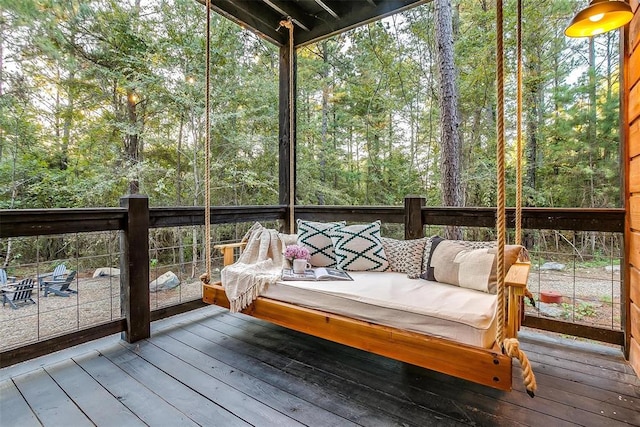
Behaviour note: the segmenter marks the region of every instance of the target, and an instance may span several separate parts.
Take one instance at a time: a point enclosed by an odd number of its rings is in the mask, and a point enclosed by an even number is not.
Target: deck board
[[[18,389],[40,421],[45,426],[60,426],[64,425],[81,427],[94,425],[82,412],[49,375],[43,368],[38,370],[15,377],[13,380]]]
[[[149,425],[178,425],[188,427],[195,427],[197,424],[157,394],[130,376],[107,358],[96,352],[75,356],[73,360],[98,382],[113,396],[141,419],[145,423]]]
[[[123,425],[135,427],[145,425],[137,416],[116,399],[87,373],[72,360],[67,360],[45,367],[46,371],[58,385],[73,401],[79,408],[84,413],[97,425],[118,427]],[[99,405],[95,405],[95,402],[103,402]]]
[[[84,345],[61,359],[60,355],[0,370],[0,426],[60,425],[154,425],[295,426],[462,426],[640,426],[640,382],[615,348],[588,344],[575,345],[530,333],[523,334],[521,345],[531,360],[538,379],[538,392],[533,400],[526,394],[520,380],[520,368],[514,363],[514,391],[500,391],[309,336],[216,307],[208,307],[152,324],[152,338],[133,344],[110,340],[97,341],[94,347]]]
[[[11,379],[0,382],[0,425],[18,425],[24,427],[39,426],[41,425],[36,416],[31,410],[29,406],[20,393]]]
[[[103,355],[135,379],[143,384],[186,415],[197,424],[206,425],[213,425],[246,426],[250,425],[213,401],[204,397],[183,383],[183,379],[179,381],[144,359],[134,351],[122,347],[103,352]]]

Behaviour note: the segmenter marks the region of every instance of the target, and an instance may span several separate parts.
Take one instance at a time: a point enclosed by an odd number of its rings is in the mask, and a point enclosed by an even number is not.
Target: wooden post
[[[120,198],[120,206],[126,208],[128,212],[124,229],[121,233],[120,241],[123,253],[120,264],[121,270],[120,278],[121,282],[121,312],[126,321],[126,328],[121,337],[130,343],[150,337],[149,266],[149,209],[148,196],[136,194]]]
[[[295,153],[296,141],[295,124],[296,98],[296,57],[295,50],[291,58],[289,44],[288,43],[280,48],[279,61],[279,204],[290,206],[292,199],[295,205],[296,196],[295,193],[295,179],[296,175],[295,166],[291,169],[290,164],[296,165],[296,157]],[[293,108],[293,127],[294,132],[290,136],[290,108]],[[293,106],[289,106],[290,93],[291,83],[293,83]],[[288,214],[285,220],[285,230],[290,230],[290,218]],[[293,192],[290,186],[290,180],[292,177],[294,185]],[[290,75],[290,65],[293,60],[293,73]]]
[[[423,197],[413,195],[405,196],[404,203],[405,210],[404,217],[405,240],[416,239],[424,237],[424,225],[422,221],[422,209],[425,205],[425,198]]]

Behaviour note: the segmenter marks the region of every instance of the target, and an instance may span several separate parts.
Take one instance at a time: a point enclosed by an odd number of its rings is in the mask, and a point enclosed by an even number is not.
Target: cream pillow
[[[497,278],[496,267],[497,248],[493,247],[478,249],[468,249],[472,245],[441,239],[432,243],[432,252],[427,271],[422,277],[427,279],[489,293],[496,293]],[[518,245],[506,245],[504,254],[505,268],[507,271],[519,257],[527,258],[526,249]]]

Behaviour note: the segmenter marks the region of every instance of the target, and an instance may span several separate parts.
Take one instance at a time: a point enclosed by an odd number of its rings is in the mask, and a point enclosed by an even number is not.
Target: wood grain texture
[[[0,382],[0,425],[5,426],[14,425],[23,427],[42,426],[31,409],[20,393],[11,379]]]
[[[640,117],[640,84],[636,84],[629,90],[628,103],[628,115],[629,123],[632,123]]]
[[[629,261],[630,265],[640,270],[640,232],[630,232],[629,241]]]
[[[640,269],[636,268],[637,267],[630,266],[629,270],[630,274],[630,281],[629,279],[630,287],[630,302],[634,302],[638,305],[640,305]]]
[[[140,420],[149,425],[178,425],[188,427],[194,427],[198,425],[173,406],[161,398],[157,394],[134,379],[108,359],[97,352],[90,352],[73,358],[73,360],[98,382],[113,396],[118,396],[118,400],[122,402],[127,408],[135,413]]]
[[[636,48],[635,50],[631,52],[627,60],[628,62],[628,68],[629,72],[628,79],[628,85],[627,85],[629,89],[638,84],[640,80],[640,70],[638,69],[640,66],[640,49]]]
[[[76,426],[80,427],[87,426],[95,426],[89,420],[75,404],[47,373],[43,368],[17,377],[13,379],[16,386],[26,401],[28,401],[31,409],[45,426]]]
[[[631,321],[631,336],[640,342],[640,306],[634,303],[630,303],[630,311],[629,313]]]
[[[629,175],[629,193],[634,196],[636,193],[640,193],[640,157],[636,157],[631,159],[629,163],[628,173]]]
[[[628,137],[629,145],[629,153],[630,159],[640,155],[640,120],[636,120],[631,122],[629,128],[629,139]],[[638,68],[638,72],[640,73],[640,58],[639,63],[635,66]],[[640,57],[640,48],[635,52],[638,52],[638,56]]]
[[[640,378],[640,341],[637,339],[632,337],[630,341],[630,353],[629,362],[632,367],[638,376]]]
[[[527,352],[537,377],[538,389],[535,399],[529,398],[518,379],[509,393],[295,331],[242,314],[233,314],[219,307],[209,306],[155,323],[152,337],[135,344],[101,340],[93,346],[66,350],[66,358],[44,358],[34,362],[25,370],[19,367],[5,368],[0,390],[0,422],[2,426],[27,426],[38,415],[37,425],[123,425],[121,414],[113,413],[112,422],[104,418],[108,408],[123,408],[148,425],[249,425],[242,417],[255,418],[263,409],[267,411],[259,426],[312,425],[316,427],[338,427],[355,425],[440,427],[483,426],[597,426],[618,427],[640,426],[640,412],[637,405],[640,394],[640,381],[631,365],[624,361],[619,348],[524,331],[519,334],[521,348]],[[632,363],[637,364],[640,348],[634,337],[632,341]],[[521,369],[516,362],[513,368],[514,376],[520,377]],[[24,422],[6,422],[5,414]]]
[[[634,17],[628,26],[629,37],[628,42],[631,50],[637,49],[640,44],[640,15],[639,13],[635,13]],[[635,11],[637,12],[637,6]]]
[[[193,377],[184,377],[179,381],[158,367],[138,355],[132,349],[121,348],[111,348],[101,353],[108,359],[130,376],[152,391],[196,423],[202,425],[247,426],[250,425],[217,404],[212,400],[206,398],[187,385]]]
[[[629,225],[631,230],[640,232],[640,194],[637,194],[630,197],[628,201],[629,217]]]
[[[120,401],[112,398],[111,394],[107,391],[78,365],[71,360],[66,360],[44,368],[47,373],[51,376],[66,395],[70,397],[81,410],[87,416],[97,425],[145,426],[145,424]],[[96,400],[103,403],[100,405],[95,405]]]

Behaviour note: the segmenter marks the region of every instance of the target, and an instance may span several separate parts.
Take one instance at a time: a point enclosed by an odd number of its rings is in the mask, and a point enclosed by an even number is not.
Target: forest
[[[119,197],[129,193],[148,194],[152,206],[204,205],[205,9],[196,0],[0,0],[0,209],[101,207],[119,205]],[[297,187],[299,204],[356,205],[400,205],[407,194],[425,195],[428,206],[448,205],[442,172],[442,148],[440,95],[445,80],[438,68],[437,3],[432,2],[297,50]],[[568,39],[562,31],[582,2],[566,0],[523,2],[523,52],[524,200],[528,207],[620,207],[619,80],[619,36],[617,31],[586,39]],[[211,84],[212,206],[278,204],[278,47],[214,13],[211,38]],[[456,185],[461,206],[495,206],[495,151],[496,137],[495,4],[486,0],[450,1],[458,117],[458,145],[459,179]],[[516,90],[515,0],[505,1],[507,171],[510,188],[514,186]],[[515,197],[511,188],[506,203],[513,206]]]

